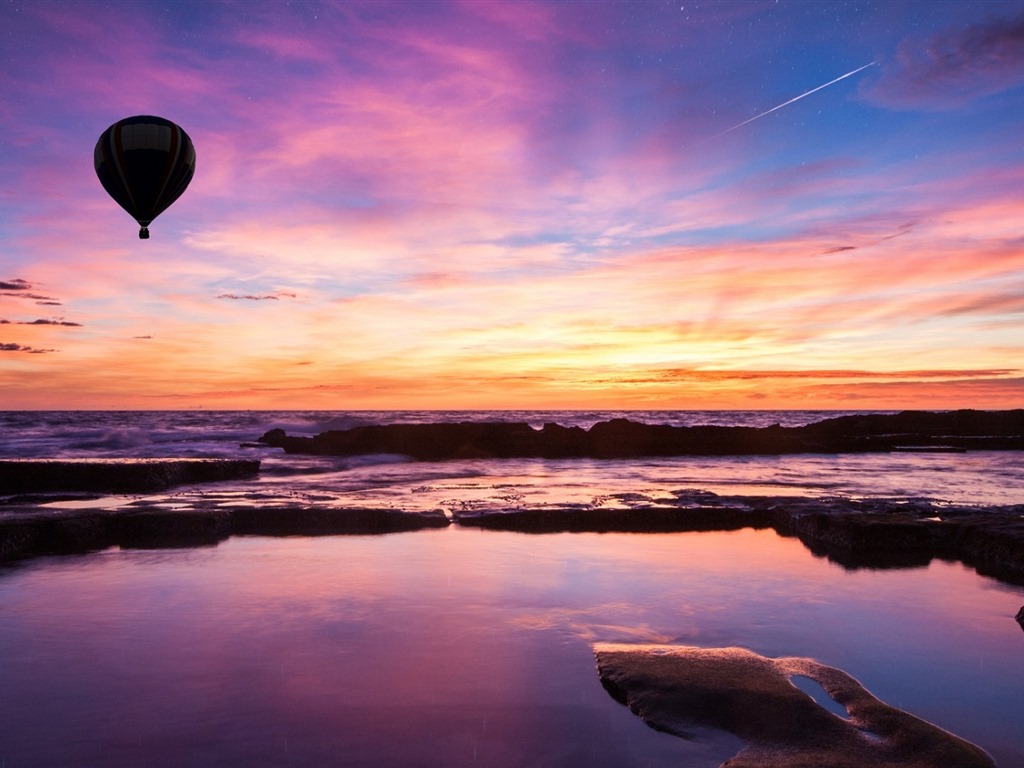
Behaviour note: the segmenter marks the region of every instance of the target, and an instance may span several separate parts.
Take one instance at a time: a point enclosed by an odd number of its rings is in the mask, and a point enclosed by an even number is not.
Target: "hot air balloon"
[[[182,195],[193,177],[195,166],[195,151],[189,136],[175,123],[160,117],[142,115],[125,118],[114,123],[101,134],[95,148],[94,159],[97,176],[107,193],[140,224],[139,238],[149,239],[148,225]]]

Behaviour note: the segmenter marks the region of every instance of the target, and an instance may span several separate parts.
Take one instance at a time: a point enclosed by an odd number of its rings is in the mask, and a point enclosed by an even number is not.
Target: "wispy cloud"
[[[60,306],[62,303],[51,297],[37,294],[27,293],[23,293],[1,292],[0,296],[12,297],[33,300],[37,305],[56,306]]]
[[[32,285],[25,280],[16,278],[17,279],[5,280],[0,280],[0,290],[7,291],[24,291],[31,290]]]
[[[218,295],[216,298],[221,299],[263,301],[264,300],[278,300],[282,298],[296,298],[298,294],[287,292],[276,292],[276,293],[260,295],[244,294],[245,295],[227,293]]]
[[[23,321],[18,324],[25,325],[37,325],[35,326],[47,325],[73,327],[80,327],[83,325],[77,322],[67,321],[60,319],[45,319],[42,318],[31,321]]]
[[[941,33],[923,41],[915,37],[907,40],[899,48],[894,57],[883,65],[884,76],[874,84],[863,87],[862,92],[874,102],[897,109],[922,109],[943,110],[954,109],[974,99],[1024,86],[1024,13],[1014,16],[990,19],[966,26],[951,27]]]
[[[0,342],[0,352],[21,352],[33,354],[42,354],[58,351],[54,349],[42,349],[16,343],[4,342]]]
[[[28,281],[18,278],[6,280],[0,280],[0,296],[27,299],[35,301],[35,304],[59,306],[60,302],[53,297],[39,294],[31,292],[35,286]]]
[[[658,3],[487,3],[173,4],[158,15],[139,5],[85,1],[60,7],[44,3],[0,7],[0,26],[22,44],[3,47],[0,62],[10,81],[0,108],[8,151],[0,155],[5,280],[0,280],[0,315],[19,336],[4,351],[29,352],[62,345],[61,355],[13,358],[0,372],[0,388],[12,406],[173,407],[208,398],[226,406],[498,407],[709,406],[811,407],[834,402],[950,405],[1018,402],[1023,365],[1021,143],[1022,15],[996,17],[988,4],[951,4],[942,15],[922,6],[729,3],[681,7]],[[158,220],[147,243],[88,171],[97,134],[120,116],[153,112],[181,122],[198,148],[197,174],[187,193]],[[776,111],[762,113],[836,74],[875,59],[876,65]],[[706,138],[762,114],[750,129]]]

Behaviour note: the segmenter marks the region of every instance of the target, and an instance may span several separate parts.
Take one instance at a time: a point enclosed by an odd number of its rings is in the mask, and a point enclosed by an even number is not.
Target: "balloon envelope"
[[[135,116],[119,120],[102,133],[95,147],[94,160],[97,175],[106,192],[140,224],[140,238],[149,238],[148,225],[184,192],[193,176],[195,167],[195,151],[189,136],[179,126],[164,118],[152,116]]]

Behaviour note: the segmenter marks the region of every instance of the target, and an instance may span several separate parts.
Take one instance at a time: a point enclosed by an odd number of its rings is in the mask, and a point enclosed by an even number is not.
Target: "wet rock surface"
[[[464,526],[532,533],[587,532],[616,532],[641,533],[736,530],[749,527],[759,529],[772,527],[775,517],[773,513],[739,504],[734,506],[727,505],[678,508],[665,507],[525,509],[503,511],[485,510],[458,511],[453,513],[454,521]]]
[[[258,473],[261,462],[254,460],[191,458],[155,459],[0,459],[0,494],[34,493],[64,491],[88,491],[112,493],[135,493],[159,491],[181,484],[213,482],[248,477]]]
[[[208,492],[178,497],[106,497],[86,494],[16,495],[0,499],[0,561],[53,552],[87,552],[113,545],[154,547],[214,544],[233,535],[315,535],[386,533],[456,525],[533,534],[568,532],[665,533],[769,528],[784,536],[796,537],[815,554],[849,569],[924,567],[935,558],[965,563],[981,574],[1014,584],[1024,584],[1024,506],[988,507],[955,507],[927,501],[860,500],[829,498],[717,496],[707,491],[678,492],[675,497],[619,506],[502,509],[412,512],[389,508],[342,507],[309,499],[286,501],[254,491],[243,495]]]
[[[213,545],[235,535],[291,536],[379,534],[449,526],[450,522],[443,513],[410,513],[387,509],[343,509],[302,506],[267,507],[245,506],[195,508],[186,510],[139,507],[115,509],[59,509],[31,507],[0,507],[0,562],[47,554],[83,553],[118,546],[129,548],[163,548]]]
[[[420,460],[483,458],[621,458],[690,455],[776,455],[796,453],[880,452],[908,450],[1024,450],[1024,410],[1000,411],[962,410],[944,413],[909,411],[891,415],[868,414],[837,417],[801,427],[672,426],[643,424],[620,418],[598,423],[588,430],[549,423],[538,430],[524,423],[492,422],[375,425],[322,433],[312,437],[289,436],[281,429],[270,430],[258,442],[293,453],[344,456],[381,453],[401,454]]]
[[[744,741],[746,747],[722,766],[737,768],[995,768],[992,759],[979,747],[877,699],[849,674],[807,658],[767,658],[741,648],[708,649],[682,646],[636,646],[599,644],[594,647],[601,682],[614,698],[627,706],[653,728],[685,738],[694,738],[703,729],[713,728],[731,732]],[[830,712],[791,682],[797,676],[812,679],[846,712],[845,718]]]
[[[459,525],[533,533],[580,531],[613,532],[673,532],[772,528],[781,535],[798,537],[812,552],[850,569],[923,567],[936,558],[963,562],[984,575],[1024,585],[1024,506],[984,507],[951,506],[928,501],[825,499],[790,497],[720,497],[702,490],[692,499],[682,494],[674,507],[483,511],[454,512],[453,518]]]

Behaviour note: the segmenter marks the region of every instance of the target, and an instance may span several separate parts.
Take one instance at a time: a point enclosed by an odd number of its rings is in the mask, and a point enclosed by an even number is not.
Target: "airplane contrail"
[[[716,138],[739,128],[810,95],[842,80],[852,76],[867,68],[876,64],[876,60],[869,63],[815,88],[799,95],[789,100],[721,132],[710,138]]]

